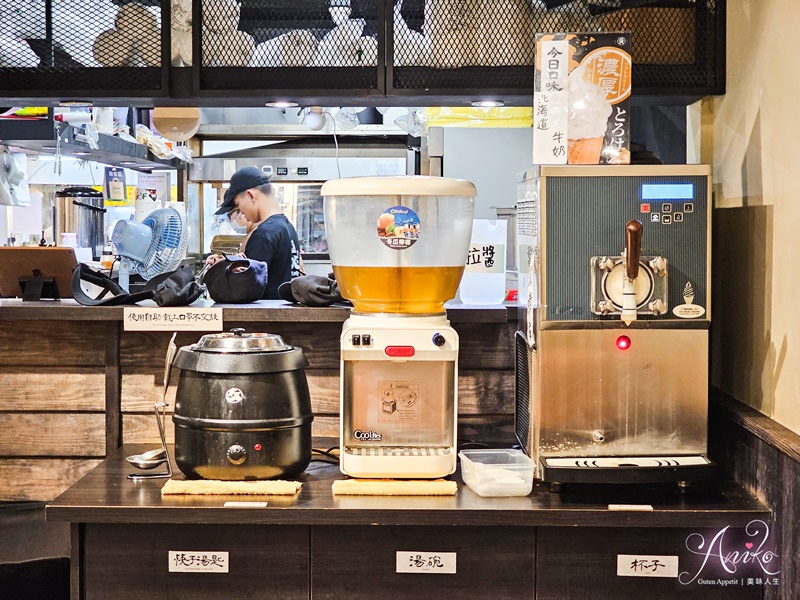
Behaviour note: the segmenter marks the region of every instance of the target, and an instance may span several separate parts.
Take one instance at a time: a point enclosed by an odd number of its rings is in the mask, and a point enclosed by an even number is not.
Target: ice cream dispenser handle
[[[640,260],[642,237],[642,223],[637,220],[631,220],[626,224],[625,233],[625,265],[627,278],[634,281],[638,276]]]

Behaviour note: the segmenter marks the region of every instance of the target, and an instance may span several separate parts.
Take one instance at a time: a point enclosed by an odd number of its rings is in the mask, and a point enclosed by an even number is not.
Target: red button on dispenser
[[[258,443],[257,442],[254,446],[254,450],[257,451],[261,451],[262,449],[262,445]]]
[[[387,346],[384,351],[387,356],[392,357],[411,357],[415,355],[415,350],[413,346]]]
[[[627,350],[631,345],[631,339],[627,336],[623,335],[618,337],[616,341],[616,346],[621,350]]]

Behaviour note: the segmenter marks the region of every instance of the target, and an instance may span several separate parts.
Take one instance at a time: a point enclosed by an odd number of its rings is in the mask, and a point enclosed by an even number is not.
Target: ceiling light
[[[482,100],[480,101],[474,101],[470,104],[474,107],[488,108],[491,107],[504,107],[504,102],[499,100]]]
[[[87,156],[91,154],[91,152],[74,152],[74,156],[82,157],[83,156]]]
[[[56,146],[42,146],[41,149],[43,150],[54,151],[58,149]]]
[[[63,100],[59,102],[59,106],[64,107],[92,107],[93,105],[92,101],[82,100]]]
[[[136,161],[121,161],[119,164],[123,166],[133,166],[137,164]]]
[[[298,102],[288,101],[272,101],[266,103],[266,107],[277,108],[290,108],[299,106]]]

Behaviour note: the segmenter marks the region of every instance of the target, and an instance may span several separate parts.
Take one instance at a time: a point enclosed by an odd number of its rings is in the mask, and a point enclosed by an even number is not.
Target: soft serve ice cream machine
[[[616,483],[674,481],[681,484],[713,475],[713,466],[707,457],[708,353],[710,318],[710,167],[701,165],[649,166],[539,166],[525,173],[519,185],[517,221],[521,271],[520,301],[528,300],[517,335],[516,435],[535,462],[539,479],[550,482]]]

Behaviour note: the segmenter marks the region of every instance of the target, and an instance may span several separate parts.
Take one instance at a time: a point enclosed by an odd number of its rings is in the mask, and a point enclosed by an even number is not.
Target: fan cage
[[[143,262],[136,264],[136,272],[145,279],[148,280],[160,274],[175,270],[179,265],[185,253],[187,245],[187,239],[184,221],[179,212],[169,206],[168,208],[158,209],[145,218],[142,222],[151,227],[153,231],[152,241]]]

